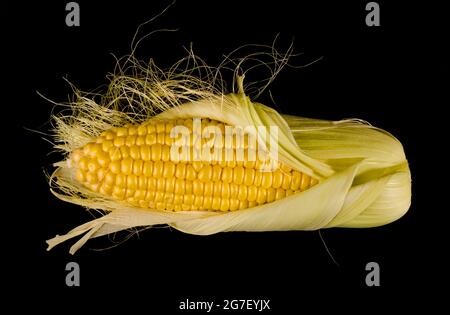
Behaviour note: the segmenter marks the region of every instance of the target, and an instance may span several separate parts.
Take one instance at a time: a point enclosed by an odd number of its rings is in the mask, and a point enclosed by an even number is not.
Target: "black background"
[[[48,311],[57,310],[55,302],[63,302],[66,309],[87,309],[84,305],[141,308],[147,313],[161,314],[176,311],[181,300],[270,299],[273,312],[292,310],[298,313],[306,307],[340,309],[352,312],[386,308],[391,302],[401,307],[425,301],[427,293],[446,283],[448,266],[444,254],[448,247],[444,228],[439,227],[449,206],[444,203],[446,186],[438,181],[445,176],[445,108],[448,104],[449,51],[444,44],[449,39],[445,28],[444,9],[438,6],[378,1],[381,7],[381,27],[368,27],[364,23],[366,1],[338,2],[251,1],[179,1],[162,16],[144,28],[144,33],[163,28],[177,28],[177,32],[155,34],[140,45],[137,55],[143,59],[153,58],[164,68],[185,55],[184,48],[193,43],[194,51],[212,65],[218,65],[223,55],[244,44],[270,44],[279,33],[278,48],[284,50],[294,38],[294,50],[304,54],[294,61],[298,66],[323,57],[320,61],[301,69],[285,68],[269,88],[280,112],[326,119],[361,118],[393,133],[404,145],[413,176],[413,199],[410,211],[401,220],[383,227],[368,229],[334,229],[322,231],[322,236],[338,265],[329,256],[317,232],[224,233],[206,237],[187,235],[169,228],[156,228],[145,231],[113,249],[98,251],[114,244],[106,237],[90,241],[74,256],[68,255],[69,241],[46,253],[45,240],[90,220],[92,216],[81,208],[58,200],[50,194],[43,171],[52,169],[52,164],[60,158],[40,135],[26,129],[48,132],[52,105],[37,95],[36,90],[54,101],[66,101],[72,92],[62,77],[67,78],[82,90],[91,90],[106,82],[105,76],[114,69],[115,61],[111,54],[121,56],[130,52],[130,42],[138,25],[161,12],[170,1],[130,1],[121,2],[99,1],[95,3],[81,0],[81,27],[65,26],[65,1],[5,4],[1,12],[3,47],[3,100],[5,129],[3,182],[8,188],[3,193],[4,273],[11,296],[42,297],[34,307]],[[79,262],[81,270],[81,287],[70,288],[65,285],[65,264],[71,261]],[[369,288],[365,286],[366,264],[371,261],[379,262],[381,269],[381,288]],[[267,90],[258,100],[273,106]],[[440,296],[435,294],[433,303],[427,302],[429,307],[436,306]],[[25,300],[15,307],[29,307]],[[357,301],[365,303],[364,308],[356,308]]]

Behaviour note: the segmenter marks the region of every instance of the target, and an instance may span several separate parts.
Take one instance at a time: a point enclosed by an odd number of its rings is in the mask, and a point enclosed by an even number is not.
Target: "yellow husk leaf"
[[[187,233],[205,235],[228,231],[257,231],[312,230],[333,227],[373,227],[389,223],[401,217],[409,209],[411,197],[411,180],[408,166],[401,143],[386,132],[358,120],[349,120],[334,122],[283,115],[264,105],[252,102],[243,92],[225,95],[209,81],[202,80],[185,73],[165,72],[150,64],[146,69],[135,63],[131,69],[142,71],[140,75],[134,71],[132,77],[122,74],[114,76],[108,91],[100,106],[91,98],[76,90],[77,100],[69,105],[70,114],[55,117],[57,147],[67,153],[85,144],[109,128],[130,123],[137,123],[148,119],[206,117],[235,126],[278,126],[278,160],[321,181],[319,184],[305,191],[274,202],[251,208],[227,213],[208,211],[186,211],[176,212],[148,210],[133,207],[90,191],[77,184],[67,161],[56,163],[57,169],[49,179],[53,194],[63,200],[84,206],[89,209],[105,210],[106,215],[78,227],[63,236],[58,236],[48,241],[49,249],[65,240],[87,233],[70,249],[71,254],[77,251],[88,239],[136,227],[166,224]],[[119,105],[125,100],[125,109]]]

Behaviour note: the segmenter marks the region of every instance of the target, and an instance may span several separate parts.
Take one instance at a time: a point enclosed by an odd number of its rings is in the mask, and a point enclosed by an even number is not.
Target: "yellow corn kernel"
[[[196,174],[195,170],[192,165],[188,164],[186,167],[186,179],[190,181],[195,180],[196,178]]]
[[[119,161],[122,157],[120,149],[119,149],[116,147],[111,147],[108,152],[110,157],[110,160],[113,161]]]
[[[204,165],[200,171],[199,171],[197,176],[198,180],[205,182],[210,181],[213,173],[213,169],[211,165]],[[178,164],[181,165],[183,165],[183,167],[186,167],[182,164]]]
[[[220,178],[222,170],[222,169],[223,168],[218,165],[214,165],[213,168],[213,172],[211,180],[214,181],[218,181]]]
[[[151,161],[146,161],[143,163],[142,174],[147,177],[151,177],[153,173],[153,162]]]
[[[143,125],[141,125],[137,127],[137,134],[140,136],[145,136],[147,133],[147,126]]]
[[[89,158],[88,158],[84,156],[82,157],[81,157],[78,163],[78,169],[80,169],[84,171],[87,171],[88,169]]]
[[[221,197],[224,199],[229,199],[230,195],[230,184],[224,182],[223,184],[222,182],[221,193]]]
[[[239,200],[235,199],[231,199],[230,202],[230,211],[234,211],[238,210],[239,206]]]
[[[140,153],[140,147],[136,145],[132,145],[129,150],[130,153],[130,157],[135,160],[139,160],[141,158]]]
[[[146,176],[139,176],[138,182],[138,186],[139,190],[146,191],[148,183],[148,180]]]
[[[177,179],[175,183],[175,194],[179,195],[183,195],[185,192],[185,180],[183,179]]]
[[[256,171],[253,169],[246,168],[245,170],[244,179],[244,184],[248,186],[252,185],[253,183]]]
[[[187,180],[185,182],[185,194],[192,194],[193,192],[193,181]]]
[[[294,191],[300,188],[301,183],[302,175],[301,173],[297,171],[293,171],[292,174],[292,178],[291,185],[290,189]]]
[[[176,182],[176,178],[175,177],[171,177],[166,179],[166,184],[165,191],[168,193],[173,193],[175,189]]]
[[[257,193],[257,195],[256,200],[258,204],[264,204],[266,202],[267,196],[267,190],[265,188],[259,187]]]
[[[109,169],[115,174],[119,174],[121,169],[121,161],[119,160],[112,162],[109,164]]]
[[[303,191],[307,189],[309,187],[310,183],[310,177],[308,176],[302,176],[300,187],[300,190]]]
[[[101,167],[105,167],[108,166],[109,162],[110,162],[110,158],[108,153],[103,151],[99,151],[96,156],[96,158],[98,163]]]
[[[121,161],[121,172],[127,175],[129,175],[132,173],[133,165],[134,162],[132,158],[126,158]]]
[[[123,146],[125,143],[125,139],[127,138],[123,137],[117,136],[119,137],[115,137],[113,141],[114,145],[114,146],[119,147]]]
[[[128,135],[128,131],[127,128],[123,127],[119,127],[121,128],[116,128],[115,132],[116,132],[117,137],[126,136]]]
[[[241,185],[239,188],[238,195],[238,199],[241,201],[247,200],[247,186],[245,185]]]
[[[129,135],[128,137],[127,135],[125,142],[127,146],[131,146],[135,145],[136,139],[137,137],[134,135]]]
[[[290,173],[286,173],[283,175],[282,188],[286,190],[290,188],[291,184],[292,177]]]
[[[238,166],[234,169],[233,174],[233,180],[234,184],[240,185],[243,183],[244,179],[245,170],[242,166]]]
[[[162,147],[161,144],[157,143],[151,146],[151,160],[153,161],[157,161],[161,160]]]
[[[214,191],[214,182],[210,181],[206,181],[208,182],[204,182],[204,196],[212,196]]]
[[[115,178],[115,185],[121,188],[126,188],[127,180],[127,176],[123,174],[117,174]]]
[[[203,196],[201,195],[195,195],[194,193],[195,197],[194,202],[193,206],[194,205],[196,209],[200,209],[202,207],[203,203]]]
[[[272,187],[271,187],[267,189],[267,202],[269,203],[274,201],[275,199],[276,194],[276,190]]]
[[[133,166],[133,174],[138,176],[142,174],[143,169],[144,161],[140,160],[135,160]]]
[[[109,140],[106,140],[102,142],[102,150],[106,152],[108,152],[113,146],[114,148],[114,144],[113,141]]]
[[[80,168],[76,170],[75,177],[78,182],[84,182],[86,180],[85,173],[82,169],[80,169]]]
[[[130,154],[129,149],[129,147],[124,145],[125,146],[121,146],[120,149],[121,154],[121,158],[124,159],[130,156],[129,152]]]
[[[233,179],[233,169],[230,167],[226,167],[222,169],[222,174],[221,178],[224,183],[230,183]]]
[[[277,188],[281,187],[283,180],[283,174],[278,168],[273,174],[273,179],[272,186],[273,188]]]
[[[148,145],[152,145],[156,144],[156,134],[154,133],[150,133],[146,135],[145,142]]]
[[[135,144],[137,146],[142,146],[142,145],[146,144],[145,137],[146,136],[137,136]]]

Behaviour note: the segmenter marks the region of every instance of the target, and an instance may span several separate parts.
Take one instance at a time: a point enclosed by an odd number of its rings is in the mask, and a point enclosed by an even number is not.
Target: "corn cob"
[[[176,125],[192,128],[192,120],[165,121],[155,120],[138,125],[116,128],[104,132],[98,138],[73,152],[71,156],[76,180],[91,190],[141,208],[173,211],[196,210],[234,211],[248,208],[278,200],[295,193],[303,191],[316,184],[317,180],[281,163],[272,171],[261,170],[259,165],[265,162],[260,159],[247,160],[247,150],[243,161],[236,158],[236,148],[231,148],[230,160],[226,161],[224,149],[220,161],[212,160],[206,161],[176,160],[171,157],[170,151],[174,139],[170,137],[170,131]],[[225,125],[217,121],[202,119],[201,126],[215,125],[224,130]],[[192,144],[187,143],[191,158],[193,155]],[[248,150],[248,140],[243,145],[243,149]],[[226,136],[221,132],[221,138]],[[225,139],[219,143],[225,143]]]

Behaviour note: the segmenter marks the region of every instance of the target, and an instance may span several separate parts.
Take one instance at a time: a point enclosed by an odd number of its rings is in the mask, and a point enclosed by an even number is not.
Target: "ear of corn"
[[[333,122],[283,115],[264,105],[252,102],[243,92],[242,83],[240,93],[224,95],[207,82],[191,77],[180,79],[170,77],[156,69],[145,69],[142,77],[117,76],[111,83],[102,105],[78,93],[78,101],[72,104],[73,114],[56,117],[57,147],[67,152],[67,159],[56,164],[57,169],[50,178],[52,192],[60,199],[94,209],[106,211],[106,215],[78,227],[66,234],[47,241],[50,248],[72,237],[85,234],[71,249],[72,254],[90,238],[135,227],[165,224],[188,233],[204,235],[225,231],[311,230],[332,227],[371,227],[386,224],[400,218],[409,208],[411,196],[411,180],[408,165],[401,144],[390,134],[357,120]],[[256,127],[249,135],[256,138],[270,158],[276,159],[276,168],[265,172],[261,171],[262,161],[236,160],[237,150],[241,148],[235,143],[228,147],[233,158],[229,161],[217,160],[209,158],[198,161],[175,158],[169,153],[175,139],[169,136],[173,126],[184,126],[191,131],[193,118],[199,118],[204,126],[213,125],[219,128],[243,126]],[[190,156],[194,155],[194,136],[185,145]],[[277,134],[259,132],[262,125],[267,130],[276,125]],[[272,156],[269,143],[277,143],[277,157]],[[125,100],[131,108],[119,108],[118,102]],[[249,141],[239,144],[249,150]]]
[[[135,126],[115,128],[104,132],[93,141],[71,153],[68,163],[74,171],[75,180],[90,190],[139,208],[174,211],[200,210],[231,211],[249,208],[279,200],[292,194],[306,190],[317,183],[317,179],[293,169],[281,163],[277,163],[270,172],[261,167],[268,162],[259,158],[256,144],[248,138],[236,148],[236,143],[227,145],[224,132],[213,134],[216,147],[211,151],[208,146],[204,159],[193,160],[196,148],[191,136],[186,143],[181,143],[180,149],[184,150],[185,156],[174,156],[170,153],[175,141],[170,134],[175,126],[192,129],[192,119],[174,119],[170,120],[154,119]],[[207,129],[213,127],[223,131],[227,126],[220,122],[205,119],[198,121],[201,133],[206,134]],[[205,147],[200,142],[201,134],[197,138],[199,148]]]

